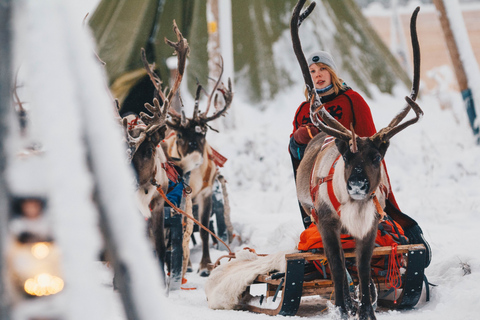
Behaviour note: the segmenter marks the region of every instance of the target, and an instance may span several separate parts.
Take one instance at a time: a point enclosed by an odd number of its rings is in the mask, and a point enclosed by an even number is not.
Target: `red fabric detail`
[[[304,251],[315,249],[323,248],[323,244],[320,233],[314,224],[311,224],[310,227],[303,231],[300,236],[300,240],[298,245],[298,249]],[[397,242],[390,233],[396,235],[393,225],[390,221],[385,221],[381,223],[383,228],[387,233],[382,235],[380,230],[378,230],[375,242],[377,246],[391,246],[392,244]],[[355,248],[355,242],[351,236],[345,234],[341,235],[342,245],[344,249]],[[399,231],[400,235],[404,236],[404,231],[398,223],[394,222]]]
[[[226,158],[217,151],[211,147],[212,153],[213,154],[209,155],[216,165],[220,167],[223,167],[225,163],[228,159]]]
[[[293,129],[292,134],[289,136],[292,137],[294,132],[303,124],[312,123],[310,119],[310,105],[308,101],[304,101],[298,108],[295,114],[293,122]]]
[[[355,119],[355,126],[354,128],[357,135],[363,137],[369,137],[376,133],[376,129],[374,124],[373,119],[369,106],[365,101],[358,93],[351,89],[339,95],[334,99],[324,104],[324,106],[329,113],[345,127],[350,129],[350,123],[354,122],[351,105],[350,105],[349,97],[352,102]],[[300,126],[308,123],[312,123],[310,119],[310,105],[307,101],[302,103],[296,111],[293,123],[293,130],[292,135]]]
[[[323,248],[323,242],[320,234],[315,224],[312,223],[309,227],[301,233],[300,237],[300,241],[298,245],[298,250],[305,251],[313,249]],[[355,240],[351,236],[346,234],[341,234],[342,249],[351,249],[355,248]]]
[[[178,179],[179,175],[175,168],[173,163],[169,161],[166,162],[161,164],[167,175],[168,179],[175,183],[178,183]]]
[[[376,244],[380,246],[390,246],[394,243],[399,243],[393,238],[392,234],[396,236],[398,236],[394,227],[394,226],[390,220],[386,220],[386,221],[381,222],[381,224],[383,228],[387,233],[383,235],[382,235],[380,230],[377,230]],[[398,231],[401,236],[405,236],[404,230],[403,229],[398,223],[394,221],[395,225],[398,229]]]

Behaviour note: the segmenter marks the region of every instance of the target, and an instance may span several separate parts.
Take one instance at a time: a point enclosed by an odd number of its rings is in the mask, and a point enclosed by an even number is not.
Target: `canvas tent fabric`
[[[194,92],[197,79],[204,85],[208,82],[207,47],[208,36],[206,18],[206,0],[102,0],[89,22],[97,42],[99,56],[107,63],[106,68],[111,86],[119,79],[124,81],[117,82],[124,91],[141,82],[144,77],[139,70],[143,68],[140,56],[140,48],[145,47],[150,62],[155,61],[159,75],[164,82],[170,75],[165,61],[174,51],[164,43],[164,37],[174,39],[171,22],[175,19],[184,36],[188,39],[191,49],[187,70],[187,81],[190,92]],[[293,83],[301,82],[302,78],[292,50],[289,27],[291,13],[297,0],[232,0],[232,29],[236,91],[242,90],[251,101],[266,101]],[[374,83],[381,92],[392,92],[394,85],[401,84],[410,87],[410,79],[372,28],[353,0],[317,0],[317,7],[312,15],[303,24],[300,31],[305,53],[321,50],[331,51],[340,70],[340,74],[348,84],[371,96],[370,88],[365,84]]]

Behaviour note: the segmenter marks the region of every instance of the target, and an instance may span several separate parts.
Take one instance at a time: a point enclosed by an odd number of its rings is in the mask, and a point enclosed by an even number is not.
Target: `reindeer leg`
[[[333,212],[324,204],[319,211],[319,221],[317,227],[322,237],[325,253],[329,264],[335,291],[335,304],[340,310],[342,319],[348,319],[348,311],[347,306],[351,306],[351,300],[349,292],[346,288],[345,284],[347,280],[345,268],[345,261],[344,254],[340,239],[340,234],[341,226],[337,214]]]
[[[376,319],[374,310],[372,306],[370,285],[374,285],[371,281],[371,260],[376,238],[376,228],[374,228],[362,239],[356,239],[356,258],[359,278],[360,290],[360,305],[358,310],[359,318],[361,320],[374,320]]]
[[[199,270],[200,276],[204,277],[208,277],[210,273],[208,269],[208,265],[211,261],[209,251],[209,233],[201,227],[200,231],[200,235],[202,242],[202,257],[200,263]],[[200,203],[199,207],[200,211],[200,215],[201,223],[207,228],[209,227],[209,223],[212,207],[211,193],[210,193],[203,197],[203,203]]]
[[[164,226],[164,200],[160,197],[156,197],[152,202],[152,216],[151,220],[152,224],[152,228],[156,252],[160,264],[161,274],[165,280],[165,274],[164,267],[166,251],[165,241]]]

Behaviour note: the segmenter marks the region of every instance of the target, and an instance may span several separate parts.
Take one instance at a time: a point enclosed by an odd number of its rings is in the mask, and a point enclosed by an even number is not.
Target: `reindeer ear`
[[[382,155],[382,157],[386,155],[385,154],[389,146],[390,142],[388,141],[382,141],[378,147],[379,151]]]
[[[376,148],[378,149],[379,153],[383,156],[384,156],[388,148],[390,143],[389,140],[385,140],[380,137],[375,137],[377,138],[371,139],[371,140]]]
[[[337,147],[337,148],[342,156],[350,149],[349,143],[341,139],[335,139],[335,143]]]

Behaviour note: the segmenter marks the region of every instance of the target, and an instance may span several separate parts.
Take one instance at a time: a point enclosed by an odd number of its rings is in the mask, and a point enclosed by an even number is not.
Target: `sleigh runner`
[[[266,294],[261,296],[253,296],[249,285],[243,293],[235,309],[245,310],[258,313],[264,313],[270,315],[277,315],[292,316],[296,314],[301,304],[301,297],[318,296],[325,299],[330,299],[333,289],[333,281],[329,278],[322,278],[308,279],[307,266],[312,261],[326,261],[324,253],[300,252],[285,255],[286,265],[285,272],[280,273],[274,272],[257,276],[252,284],[266,284]],[[396,299],[392,299],[392,289],[388,285],[385,277],[376,275],[372,279],[378,294],[377,302],[379,306],[394,309],[402,309],[415,307],[419,300],[423,289],[426,249],[423,244],[398,245],[396,253],[401,254],[407,262],[405,270],[401,276],[403,285],[398,289]],[[383,257],[391,254],[393,247],[379,247],[374,250],[373,258]],[[351,250],[345,252],[345,259],[354,259],[355,253]],[[352,285],[358,285],[358,279],[352,275]],[[272,304],[277,305],[272,309]]]

